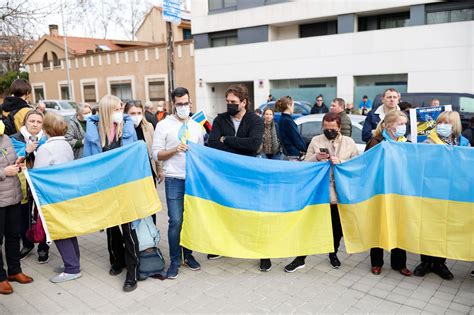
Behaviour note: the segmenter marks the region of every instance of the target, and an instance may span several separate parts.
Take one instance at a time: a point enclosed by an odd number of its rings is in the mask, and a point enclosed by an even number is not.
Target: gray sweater
[[[52,137],[47,140],[45,144],[40,147],[37,152],[34,164],[34,168],[38,168],[45,167],[67,162],[74,160],[74,155],[71,147],[64,137]]]
[[[20,203],[22,197],[22,193],[20,183],[18,176],[6,176],[5,167],[15,164],[17,156],[10,139],[7,135],[0,135],[0,207],[5,207],[13,205]]]

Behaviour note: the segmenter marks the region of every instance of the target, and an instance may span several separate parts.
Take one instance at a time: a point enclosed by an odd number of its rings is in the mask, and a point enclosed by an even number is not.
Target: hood
[[[16,109],[20,109],[25,107],[29,107],[28,103],[20,97],[9,96],[4,99],[4,102],[2,106],[3,111],[8,112],[9,112]]]

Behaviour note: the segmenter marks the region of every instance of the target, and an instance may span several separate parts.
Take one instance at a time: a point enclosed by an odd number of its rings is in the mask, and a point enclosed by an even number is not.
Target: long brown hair
[[[292,103],[292,98],[289,96],[284,96],[282,97],[276,101],[275,106],[276,110],[280,112],[284,112],[285,110],[289,108]]]

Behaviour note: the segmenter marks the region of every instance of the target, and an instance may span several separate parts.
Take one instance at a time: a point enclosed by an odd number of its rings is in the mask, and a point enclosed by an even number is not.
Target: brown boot
[[[5,295],[13,293],[13,289],[8,280],[7,280],[0,282],[0,294],[4,294]]]
[[[9,275],[8,278],[9,281],[15,281],[24,284],[33,282],[33,278],[30,277],[21,272],[22,273],[20,273],[13,275]]]

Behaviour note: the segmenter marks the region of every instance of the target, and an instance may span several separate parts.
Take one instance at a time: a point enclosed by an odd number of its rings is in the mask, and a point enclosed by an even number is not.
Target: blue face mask
[[[405,135],[406,133],[406,125],[404,124],[402,125],[397,126],[395,132],[394,131],[394,136],[397,138]]]
[[[446,138],[450,136],[451,136],[452,132],[452,125],[450,124],[439,124],[436,126],[436,130],[439,135]]]

